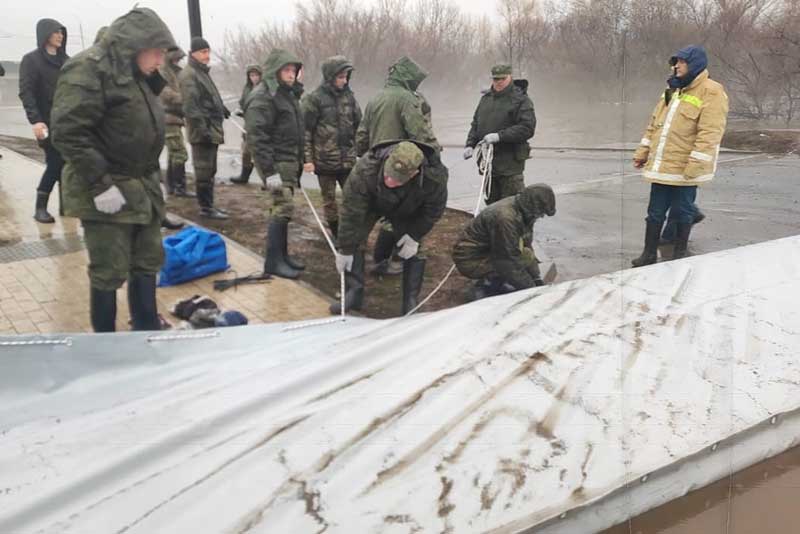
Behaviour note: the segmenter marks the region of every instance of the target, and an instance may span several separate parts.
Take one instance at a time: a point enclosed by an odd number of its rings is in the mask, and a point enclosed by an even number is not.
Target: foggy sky
[[[19,61],[24,54],[36,47],[35,30],[36,22],[42,18],[54,18],[66,26],[68,30],[68,53],[72,56],[81,50],[81,27],[85,46],[91,46],[97,30],[132,8],[137,0],[6,0],[0,12],[0,61],[7,60]],[[213,48],[222,45],[225,31],[234,30],[241,26],[254,29],[267,20],[290,21],[294,13],[296,1],[256,0],[201,0],[203,32]],[[188,49],[189,33],[186,0],[139,0],[139,6],[153,8],[170,27],[178,43]],[[483,0],[457,0],[457,4],[464,13],[479,15],[485,13],[490,16],[495,16],[496,10],[494,2]],[[361,5],[368,5],[375,0],[362,0]]]

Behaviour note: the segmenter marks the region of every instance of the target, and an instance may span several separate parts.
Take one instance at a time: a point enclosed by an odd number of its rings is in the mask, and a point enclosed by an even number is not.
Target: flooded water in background
[[[800,446],[751,467],[643,514],[630,521],[607,530],[602,534],[792,534],[800,532]]]

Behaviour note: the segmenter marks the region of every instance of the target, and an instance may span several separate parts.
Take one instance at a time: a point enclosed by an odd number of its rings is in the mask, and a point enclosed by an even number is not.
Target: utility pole
[[[188,7],[190,30],[190,37],[202,36],[202,26],[200,8],[199,0],[188,0]]]

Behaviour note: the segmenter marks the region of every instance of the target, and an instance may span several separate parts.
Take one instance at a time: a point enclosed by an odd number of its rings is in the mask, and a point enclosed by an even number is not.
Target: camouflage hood
[[[416,91],[419,86],[428,75],[417,63],[407,56],[403,56],[394,64],[390,67],[387,81],[387,85],[398,85],[406,88],[413,92]]]
[[[177,46],[169,29],[155,12],[147,8],[135,8],[112,23],[98,45],[108,50],[113,67],[115,80],[119,83],[124,83],[133,78],[135,66],[135,58],[138,52],[150,48],[160,48],[169,49]]]
[[[262,74],[263,80],[267,85],[271,93],[275,93],[279,85],[278,76],[280,70],[285,66],[291,64],[295,64],[299,72],[303,64],[295,55],[288,51],[283,49],[273,49],[265,60]]]
[[[168,61],[172,63],[177,62],[187,56],[184,50],[178,46],[174,46],[176,47],[169,49],[166,55]]]
[[[252,88],[253,84],[250,80],[249,76],[251,72],[256,72],[263,77],[263,71],[260,65],[254,64],[250,64],[246,66],[245,74],[246,80],[245,79],[246,84]]]
[[[346,69],[353,71],[353,65],[345,56],[337,55],[329,58],[324,61],[321,68],[324,82],[328,84],[333,85],[334,78],[341,72]],[[348,72],[348,83],[350,76],[350,72]]]
[[[515,197],[515,206],[519,209],[522,214],[526,224],[531,224],[535,220],[546,216],[553,216],[556,212],[556,202],[554,193],[551,187],[545,184],[537,184],[527,187]]]

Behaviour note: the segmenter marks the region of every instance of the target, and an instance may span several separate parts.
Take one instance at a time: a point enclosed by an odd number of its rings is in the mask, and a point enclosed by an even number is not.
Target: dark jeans
[[[695,202],[697,190],[697,186],[674,186],[658,184],[652,184],[648,208],[647,221],[663,225],[668,209],[670,213],[670,219],[676,222],[689,224],[693,222],[696,212]]]
[[[56,182],[60,181],[64,161],[59,152],[48,142],[44,148],[46,159],[46,167],[36,191],[40,192],[50,194],[55,186]]]

